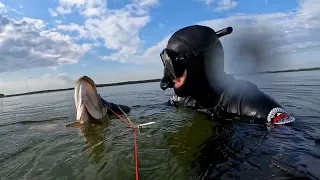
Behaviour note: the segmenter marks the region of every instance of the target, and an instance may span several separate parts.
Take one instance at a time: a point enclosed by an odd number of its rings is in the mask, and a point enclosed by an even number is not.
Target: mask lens
[[[168,54],[166,48],[165,51],[164,49],[160,55],[161,58],[164,66],[165,67],[164,70],[164,72],[165,70],[164,75],[168,77],[169,76],[173,77],[171,78],[176,78],[174,69],[171,58],[170,57]]]

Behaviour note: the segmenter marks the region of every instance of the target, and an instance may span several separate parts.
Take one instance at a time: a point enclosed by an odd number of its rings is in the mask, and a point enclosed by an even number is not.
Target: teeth
[[[290,117],[282,120],[275,123],[273,124],[281,125],[293,122],[295,121],[295,118],[291,116]]]

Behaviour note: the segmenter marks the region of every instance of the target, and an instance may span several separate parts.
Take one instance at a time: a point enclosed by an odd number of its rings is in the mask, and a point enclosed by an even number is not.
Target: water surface
[[[261,90],[273,97],[298,119],[294,124],[281,126],[270,132],[265,127],[253,124],[235,123],[225,123],[208,120],[204,115],[184,108],[166,107],[162,104],[170,98],[172,91],[163,92],[159,87],[159,83],[142,84],[97,88],[102,97],[112,102],[132,106],[131,120],[136,124],[154,121],[155,124],[139,132],[137,138],[139,154],[139,179],[243,179],[257,179],[306,175],[320,177],[320,126],[320,71],[298,72],[271,74],[265,74],[240,78],[246,78],[257,84]],[[135,179],[135,174],[133,140],[132,130],[116,117],[110,116],[110,121],[100,126],[66,127],[65,125],[75,120],[75,110],[73,96],[73,91],[66,91],[5,98],[0,100],[0,178],[6,179]]]

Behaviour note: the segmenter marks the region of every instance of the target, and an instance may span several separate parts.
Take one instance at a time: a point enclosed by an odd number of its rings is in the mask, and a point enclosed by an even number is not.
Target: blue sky
[[[320,0],[212,0],[162,0],[40,0],[0,0],[0,92],[6,94],[27,92],[26,84],[30,91],[60,88],[73,87],[77,79],[84,75],[90,76],[96,83],[105,83],[156,78],[161,78],[163,69],[159,54],[164,47],[169,36],[175,31],[185,26],[196,24],[207,25],[216,30],[229,26],[234,28],[233,33],[221,39],[225,52],[225,72],[232,72],[241,67],[245,69],[252,68],[252,63],[242,61],[237,53],[240,47],[245,47],[238,42],[251,43],[248,37],[256,33],[255,44],[265,51],[268,60],[273,59],[264,69],[282,69],[299,68],[320,66],[320,62],[317,58],[319,54],[320,35],[317,35],[320,29]],[[266,33],[268,38],[263,38]]]

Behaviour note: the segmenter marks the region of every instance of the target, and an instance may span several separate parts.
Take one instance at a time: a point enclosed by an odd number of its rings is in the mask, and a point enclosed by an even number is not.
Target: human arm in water
[[[259,90],[257,86],[252,83],[248,81],[239,80],[236,86],[233,86],[229,88],[221,95],[221,99],[215,107],[207,107],[205,108],[201,107],[197,101],[190,97],[179,97],[175,95],[168,101],[166,103],[167,106],[182,107],[189,107],[204,111],[205,112],[211,113],[211,115],[224,119],[229,119],[240,118],[245,119],[249,118],[257,123],[262,124],[268,123],[275,124],[284,124],[289,123],[295,121],[295,118],[291,115],[276,101],[268,95]]]
[[[238,80],[238,85],[233,88],[229,91],[233,96],[229,92],[229,96],[225,99],[230,99],[228,104],[225,100],[223,106],[226,107],[225,111],[233,113],[240,116],[248,117],[252,117],[257,119],[258,123],[277,124],[286,124],[295,121],[295,118],[291,114],[287,112],[283,106],[274,99],[260,90],[259,90],[257,86],[252,83],[248,81],[242,80]]]
[[[100,97],[103,104],[109,108],[112,110],[112,111],[110,111],[108,108],[107,114],[109,115],[110,114],[115,114],[112,112],[113,111],[116,113],[119,114],[123,114],[123,112],[125,113],[129,113],[131,109],[130,107],[123,105],[113,104],[115,103],[109,102]]]

